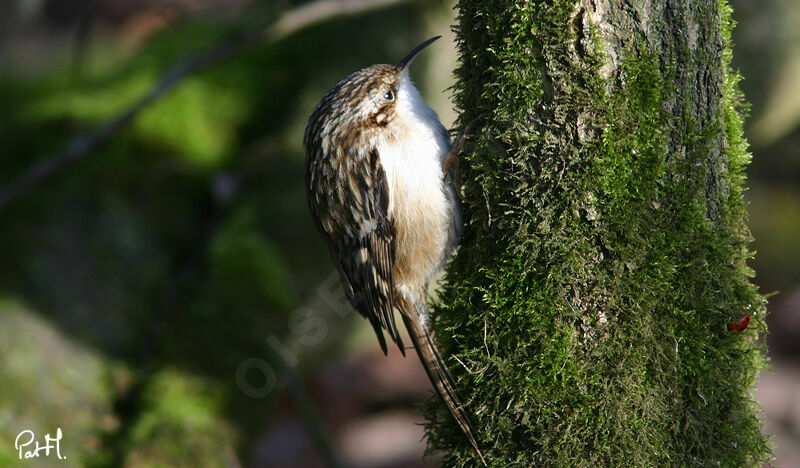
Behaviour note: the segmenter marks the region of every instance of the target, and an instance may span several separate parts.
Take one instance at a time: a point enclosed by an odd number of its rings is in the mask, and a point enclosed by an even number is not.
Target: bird
[[[469,415],[455,389],[454,381],[432,335],[430,313],[427,304],[427,290],[431,277],[443,267],[456,246],[461,232],[460,196],[455,183],[456,152],[462,139],[454,146],[447,130],[436,113],[424,100],[409,76],[409,67],[420,52],[442,36],[437,36],[420,43],[395,65],[381,64],[369,66],[349,75],[337,83],[323,96],[310,115],[303,138],[306,155],[305,187],[312,217],[328,248],[350,303],[372,324],[383,353],[388,353],[384,331],[405,357],[405,348],[395,320],[394,309],[398,310],[419,357],[435,389],[482,462],[486,463],[476,440]]]

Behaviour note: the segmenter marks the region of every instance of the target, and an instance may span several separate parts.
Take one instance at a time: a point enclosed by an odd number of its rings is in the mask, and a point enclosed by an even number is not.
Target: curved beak
[[[396,64],[397,68],[403,71],[407,70],[407,69],[417,54],[433,42],[440,38],[442,36],[435,36],[425,41],[416,47],[410,52],[402,59]]]

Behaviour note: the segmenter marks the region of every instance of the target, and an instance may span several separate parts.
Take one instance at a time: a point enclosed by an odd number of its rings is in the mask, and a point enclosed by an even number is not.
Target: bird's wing
[[[328,183],[334,188],[328,192],[333,195],[321,202],[328,206],[314,207],[319,226],[327,240],[350,302],[358,312],[369,320],[375,331],[383,351],[387,353],[384,329],[405,355],[405,349],[395,323],[392,296],[393,289],[392,272],[394,261],[394,225],[389,213],[389,189],[387,179],[377,151],[373,149],[367,153],[348,155],[346,165],[332,171]],[[327,223],[323,218],[327,216],[331,209],[341,214],[334,220],[330,216]]]

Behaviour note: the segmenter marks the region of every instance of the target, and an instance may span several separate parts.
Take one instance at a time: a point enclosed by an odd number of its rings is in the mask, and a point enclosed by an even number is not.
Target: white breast
[[[390,187],[390,215],[394,220],[397,233],[395,245],[396,267],[395,278],[400,281],[427,283],[429,278],[443,262],[445,254],[454,240],[453,217],[456,216],[452,190],[444,185],[442,168],[444,159],[451,146],[447,132],[432,109],[427,105],[409,79],[404,77],[398,90],[396,114],[389,127],[392,137],[378,143],[378,153]]]

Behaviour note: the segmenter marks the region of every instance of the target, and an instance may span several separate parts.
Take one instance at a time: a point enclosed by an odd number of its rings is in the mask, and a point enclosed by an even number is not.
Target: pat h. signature
[[[34,432],[30,430],[24,430],[18,434],[15,440],[15,449],[18,450],[19,459],[28,459],[41,456],[50,457],[50,451],[53,450],[58,459],[65,460],[67,456],[62,456],[60,452],[60,442],[62,438],[62,432],[60,428],[57,428],[56,436],[52,438],[48,432],[44,438],[44,445],[40,446],[38,441],[36,441]],[[35,448],[30,446],[35,442]]]

